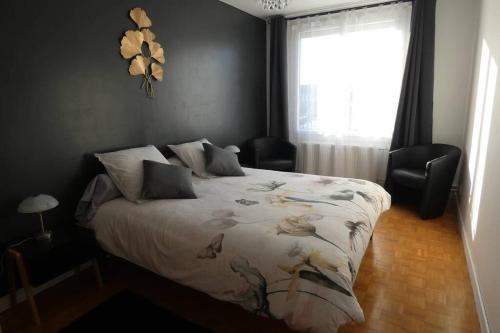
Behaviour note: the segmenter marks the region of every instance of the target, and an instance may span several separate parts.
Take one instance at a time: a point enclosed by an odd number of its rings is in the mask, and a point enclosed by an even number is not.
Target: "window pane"
[[[300,38],[299,77],[299,98],[297,128],[300,132],[307,132],[329,137],[391,138],[400,94],[405,52],[405,39],[401,31],[391,26],[389,21],[373,25],[370,29],[353,27],[352,32],[322,31],[320,35]]]

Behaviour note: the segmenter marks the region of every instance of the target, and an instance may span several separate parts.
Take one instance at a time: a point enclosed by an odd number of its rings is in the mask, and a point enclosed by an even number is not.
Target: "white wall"
[[[498,76],[498,67],[500,63],[500,0],[482,0],[481,15],[474,76],[465,145],[465,156],[460,189],[460,208],[464,240],[476,295],[476,302],[478,306],[483,332],[500,332],[500,171],[500,84]]]
[[[447,143],[463,148],[470,93],[470,84],[472,80],[473,64],[477,34],[477,19],[479,11],[479,0],[437,0],[436,15],[435,80],[433,141],[437,143]]]
[[[479,0],[437,0],[436,17],[436,37],[435,70],[434,115],[434,142],[447,143],[462,147],[464,140],[464,132],[469,102],[470,86],[477,35],[477,14],[479,10]]]
[[[434,88],[434,142],[451,144],[463,148],[466,121],[469,102],[470,86],[477,35],[477,14],[479,10],[479,0],[437,0],[436,11],[436,44]]]

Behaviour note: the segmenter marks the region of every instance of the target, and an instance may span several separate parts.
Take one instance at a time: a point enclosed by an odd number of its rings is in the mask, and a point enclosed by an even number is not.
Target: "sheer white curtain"
[[[289,126],[290,140],[298,146],[298,167],[302,172],[336,176],[362,178],[379,182],[384,180],[388,149],[390,145],[399,100],[409,38],[412,4],[406,2],[289,21],[287,34],[288,56],[288,72]]]

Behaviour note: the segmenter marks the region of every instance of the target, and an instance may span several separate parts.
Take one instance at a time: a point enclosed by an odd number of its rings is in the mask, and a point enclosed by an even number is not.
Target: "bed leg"
[[[97,258],[94,258],[92,261],[93,266],[96,278],[96,281],[99,288],[102,288],[104,284],[103,283],[101,272]]]

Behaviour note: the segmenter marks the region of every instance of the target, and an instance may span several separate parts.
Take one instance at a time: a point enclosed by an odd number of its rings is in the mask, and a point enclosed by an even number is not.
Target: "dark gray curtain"
[[[409,47],[401,94],[391,146],[391,150],[418,144],[432,143],[433,111],[434,69],[435,23],[436,0],[413,0],[413,6]]]
[[[288,140],[287,99],[287,73],[286,69],[287,59],[286,43],[287,27],[286,19],[282,16],[275,16],[270,19],[270,93],[269,135],[279,137]]]

